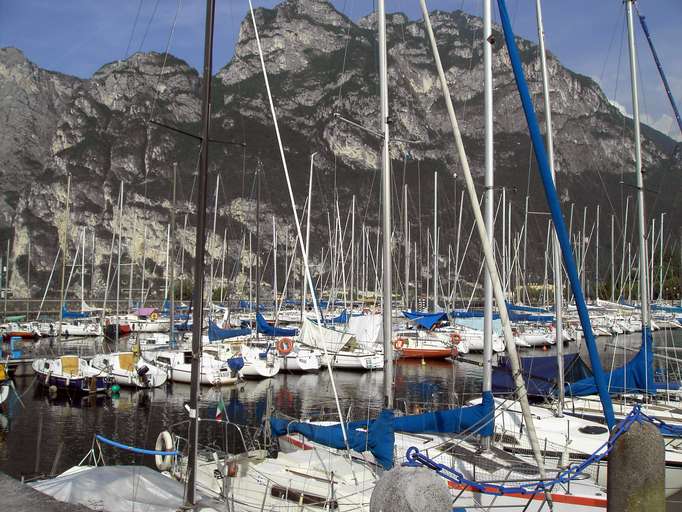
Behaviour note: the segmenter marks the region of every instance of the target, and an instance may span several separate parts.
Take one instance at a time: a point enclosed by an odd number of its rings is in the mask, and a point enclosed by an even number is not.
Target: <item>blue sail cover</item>
[[[509,317],[510,321],[517,322],[523,322],[546,323],[552,323],[555,319],[555,315],[536,315],[525,313],[516,313],[509,311]]]
[[[528,395],[535,397],[546,397],[551,395],[555,392],[558,381],[558,366],[556,356],[542,356],[538,357],[521,357],[521,369]],[[511,394],[517,392],[513,377],[509,358],[505,356],[498,356],[498,366],[493,368],[492,381],[492,388],[494,394]],[[579,354],[564,354],[564,376],[567,383],[583,379],[591,374],[580,358]]]
[[[294,336],[298,333],[296,329],[289,329],[274,327],[268,323],[260,313],[257,313],[256,316],[258,331],[263,334],[267,336]]]
[[[506,302],[507,309],[510,311],[514,311],[532,313],[547,313],[547,309],[544,308],[534,307],[523,305],[518,305]]]
[[[347,424],[348,447],[360,453],[369,450],[374,456],[377,462],[385,469],[390,469],[393,465],[393,454],[395,439],[393,427],[394,415],[393,411],[389,409],[384,409],[376,420],[370,422],[366,432],[356,429],[367,427],[367,421]],[[340,424],[325,426],[316,425],[308,423],[294,422],[276,418],[270,418],[271,429],[274,436],[280,436],[290,433],[299,433],[310,440],[335,449],[346,449]]]
[[[656,304],[651,304],[651,309],[655,311],[659,311],[671,313],[682,313],[682,307],[676,306],[668,306]]]
[[[409,320],[414,321],[418,325],[426,329],[432,329],[434,325],[443,320],[447,320],[447,316],[445,312],[427,313],[415,312],[403,311],[403,315]]]
[[[430,412],[421,414],[398,417],[393,420],[393,429],[398,432],[415,433],[445,434],[458,433],[478,433],[483,436],[492,436],[494,429],[494,400],[491,392],[484,392],[481,404],[453,409]]]
[[[325,323],[342,324],[344,324],[348,322],[349,318],[349,316],[346,310],[344,309],[340,315],[334,318],[329,319],[325,319]]]
[[[88,312],[80,312],[70,311],[68,310],[64,307],[62,310],[62,318],[67,319],[67,318],[74,319],[86,318],[90,316]]]
[[[223,329],[217,326],[214,321],[209,321],[209,325],[208,332],[209,341],[212,342],[235,337],[239,336],[243,336],[251,334],[251,329]]]
[[[657,388],[654,380],[652,335],[648,329],[643,329],[642,334],[642,346],[636,355],[625,365],[612,371],[605,376],[609,386],[609,392],[614,394],[635,392],[650,393],[655,393]],[[593,377],[589,377],[565,386],[565,392],[567,396],[585,396],[597,393],[597,387]]]

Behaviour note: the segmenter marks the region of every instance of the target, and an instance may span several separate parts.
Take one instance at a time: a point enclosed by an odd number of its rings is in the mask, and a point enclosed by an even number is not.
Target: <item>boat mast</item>
[[[562,271],[561,252],[556,231],[552,229],[552,259],[555,314],[556,322],[555,331],[558,382],[557,388],[558,392],[557,409],[556,413],[559,417],[563,416],[564,390],[563,325],[563,316]],[[546,137],[547,153],[552,180],[556,187],[556,174],[554,164],[553,140],[551,108],[548,75],[541,4],[541,0],[536,0],[536,13],[543,84],[543,93],[546,128]]]
[[[175,214],[176,204],[176,190],[177,168],[177,163],[174,163],[173,168],[172,195],[169,226],[170,224],[170,254],[169,279],[170,307],[169,311],[170,335],[170,343],[171,347],[175,347],[175,338],[174,334],[175,326],[175,286],[175,260],[176,238]]]
[[[494,245],[494,173],[493,142],[494,132],[493,111],[492,45],[494,41],[492,37],[492,23],[491,0],[483,0],[483,46],[484,68],[484,132],[485,142],[484,153],[485,169],[484,182],[485,188],[484,213],[485,227],[489,243]],[[493,291],[490,270],[486,265],[484,271],[484,322],[483,337],[483,373],[482,392],[492,392],[493,323]],[[489,449],[491,444],[491,438],[487,436],[481,438],[481,447],[485,450]],[[458,238],[457,256],[455,266],[457,276],[458,272],[459,236]],[[458,221],[458,234],[461,224],[461,212]],[[457,281],[455,281],[454,290],[456,294]],[[460,213],[462,204],[461,200],[460,205]]]
[[[438,195],[438,175],[436,171],[434,171],[434,217],[433,240],[433,305],[434,311],[438,311],[438,285],[439,281],[438,270]]]
[[[639,234],[639,278],[642,322],[643,330],[651,330],[649,311],[649,285],[647,271],[646,222],[645,218],[644,189],[642,170],[640,126],[637,81],[637,63],[634,33],[633,14],[632,9],[634,0],[626,0],[626,5],[630,62],[631,87],[635,144],[635,169],[636,179]]]
[[[404,255],[404,278],[405,282],[404,289],[405,290],[404,305],[405,309],[409,310],[410,306],[409,299],[409,282],[410,260],[410,250],[409,229],[409,225],[407,209],[407,197],[408,193],[407,185],[404,185],[403,194],[403,219],[404,225],[403,229]]]
[[[663,303],[663,217],[665,214],[665,212],[661,212],[661,222],[660,233],[661,231],[660,249],[658,263],[658,301]]]
[[[85,259],[86,239],[85,226],[82,229],[82,242],[81,265],[81,312],[85,311],[85,299],[84,301],[85,293]]]
[[[390,121],[388,106],[387,62],[385,15],[385,0],[377,0],[378,18],[379,52],[379,66],[381,125],[381,130],[383,135],[382,146],[382,171],[381,175],[382,209],[382,234],[383,238],[382,255],[382,269],[383,273],[382,296],[383,335],[384,355],[384,388],[385,406],[393,409],[393,359],[392,334],[392,272],[391,249],[391,185],[389,139],[389,125]]]
[[[317,152],[311,153],[310,162],[309,184],[308,191],[308,201],[306,219],[306,234],[305,247],[306,253],[310,258],[310,248],[309,244],[310,236],[310,227],[311,221],[310,221],[312,197],[313,169],[314,171],[314,158]],[[305,268],[303,268],[303,285],[301,301],[301,323],[305,315],[306,305],[306,296],[307,280],[305,277]],[[311,296],[315,291],[311,290]]]
[[[275,217],[273,214],[272,219],[272,225],[273,247],[273,304],[277,307],[278,298],[277,295],[278,288],[277,277],[277,247],[276,228],[276,224]],[[285,259],[285,265],[289,264]]]
[[[594,294],[593,296],[595,300],[599,300],[599,241],[600,235],[599,231],[600,227],[600,207],[597,203],[596,210],[596,221],[594,229],[596,237],[595,246],[595,281]]]
[[[65,211],[65,217],[61,229],[63,230],[60,237],[60,241],[62,250],[62,264],[61,275],[60,298],[59,321],[57,336],[57,342],[61,341],[63,317],[64,303],[65,299],[64,294],[66,263],[68,244],[69,209],[70,207],[70,195],[71,175],[67,174],[67,185]],[[8,290],[7,284],[5,281],[5,301],[6,301]],[[8,264],[6,268],[10,268]]]
[[[213,226],[209,244],[210,271],[209,286],[209,295],[208,300],[212,307],[213,301],[214,277],[214,261],[213,252],[215,243],[217,218],[218,196],[220,181],[220,173],[216,177],[216,188],[214,197],[213,220]]]
[[[257,195],[256,208],[256,262],[255,285],[255,311],[254,318],[257,318],[260,306],[260,225],[260,203],[261,197],[260,174],[261,170],[260,166],[260,162],[258,162],[256,173],[256,191]],[[255,332],[256,342],[259,338],[259,333],[258,322],[254,321],[256,327]]]
[[[201,117],[202,121],[200,159],[198,178],[198,193],[196,243],[196,251],[194,265],[194,280],[192,322],[192,354],[190,402],[189,406],[190,426],[188,439],[189,447],[188,453],[186,505],[192,507],[195,503],[198,437],[198,406],[203,316],[204,272],[207,189],[208,175],[208,150],[210,131],[210,110],[214,28],[215,0],[206,0],[206,14],[202,95],[202,110]]]

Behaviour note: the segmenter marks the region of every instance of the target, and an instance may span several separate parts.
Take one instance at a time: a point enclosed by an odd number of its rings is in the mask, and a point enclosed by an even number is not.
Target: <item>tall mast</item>
[[[660,218],[660,242],[659,265],[659,290],[658,299],[660,303],[663,299],[663,260],[664,242],[663,237],[664,233],[663,228],[663,218],[666,213],[662,212]]]
[[[305,248],[308,258],[310,258],[310,248],[309,244],[310,236],[310,226],[311,222],[310,220],[312,197],[313,169],[314,171],[314,158],[317,153],[312,153],[310,159],[310,169],[308,193],[308,201],[306,219],[306,233]],[[301,322],[305,314],[306,304],[306,294],[307,280],[305,277],[305,268],[303,268],[303,285],[301,301]],[[311,296],[315,291],[311,290]]]
[[[559,380],[558,387],[557,416],[563,416],[564,389],[563,342],[563,317],[562,272],[561,253],[556,231],[552,230],[552,255],[553,279],[556,326],[555,332],[556,338],[558,374]],[[550,98],[543,25],[541,5],[541,0],[536,0],[536,12],[543,84],[543,94],[546,125],[546,137],[547,153],[552,181],[556,185],[556,178],[554,164],[553,139]]]
[[[169,307],[170,339],[171,347],[175,347],[175,339],[174,335],[175,323],[175,301],[174,297],[175,293],[175,260],[176,238],[175,214],[176,202],[176,190],[177,168],[177,163],[174,163],[173,168],[172,195],[170,214],[170,251],[169,280],[169,284],[170,302]]]
[[[218,200],[218,196],[220,180],[220,173],[216,177],[216,188],[214,197],[213,220],[213,226],[209,244],[210,271],[209,286],[209,295],[208,300],[211,305],[213,304],[214,273],[214,258],[212,254],[214,249],[216,232],[216,231]]]
[[[354,301],[353,297],[354,283],[355,274],[354,270],[355,256],[355,194],[352,197],[352,210],[351,233],[351,244],[350,248],[351,252],[350,271],[350,306],[351,314],[354,307]]]
[[[403,231],[404,253],[404,280],[405,284],[404,288],[405,292],[404,302],[404,306],[408,311],[410,306],[409,299],[409,283],[410,261],[410,250],[409,229],[409,225],[407,209],[407,185],[404,185],[403,194],[403,220],[404,224]]]
[[[85,301],[84,299],[85,295],[85,251],[86,239],[85,226],[82,229],[82,242],[81,265],[81,312],[85,310]]]
[[[379,70],[380,92],[382,143],[382,173],[381,177],[382,207],[382,234],[383,238],[382,255],[382,269],[383,273],[382,296],[384,363],[384,388],[385,406],[393,409],[393,359],[392,334],[392,279],[391,242],[391,186],[389,140],[389,124],[387,70],[387,60],[385,14],[385,0],[377,0],[378,18],[379,52]]]
[[[439,287],[438,264],[438,185],[438,175],[436,171],[434,171],[434,217],[433,240],[433,305],[434,311],[438,310],[438,293]]]
[[[484,182],[485,186],[484,199],[484,217],[486,233],[490,244],[494,244],[494,195],[493,191],[494,179],[493,138],[494,134],[493,113],[492,41],[492,27],[491,0],[483,0],[483,46],[484,68],[484,127],[485,145],[484,149],[485,171]],[[493,290],[490,269],[485,265],[484,274],[484,308],[483,373],[482,392],[492,392],[493,322]],[[487,436],[481,439],[483,449],[490,449],[491,438]],[[458,237],[457,255],[455,264],[456,276],[458,275],[459,238]],[[458,222],[458,233],[461,220],[461,213]],[[454,288],[456,294],[457,279]]]
[[[272,224],[273,246],[273,302],[277,307],[277,294],[278,290],[277,269],[277,247],[276,228],[276,224],[275,217],[273,214],[272,219]],[[285,269],[288,262],[285,259]]]
[[[196,243],[196,251],[194,265],[194,285],[193,294],[191,387],[189,408],[190,424],[188,440],[189,447],[188,460],[188,476],[186,498],[186,505],[192,507],[195,502],[198,436],[198,406],[203,314],[205,243],[208,168],[208,150],[210,131],[210,108],[215,4],[215,0],[206,0],[206,15],[202,93],[202,126],[201,135],[202,139],[198,180],[198,193]]]
[[[594,245],[595,254],[594,259],[594,298],[599,300],[599,205],[597,205],[597,234],[596,232],[597,238],[596,242]]]
[[[143,308],[146,295],[145,292],[145,276],[146,254],[146,248],[147,226],[145,222],[145,224],[143,235],[142,248],[142,254],[141,277],[140,305]]]
[[[634,34],[633,14],[632,9],[634,0],[626,0],[629,50],[633,117],[635,144],[635,168],[636,178],[639,237],[639,279],[642,321],[643,329],[650,330],[649,303],[649,285],[647,272],[646,222],[645,218],[644,189],[642,169],[640,124],[637,83],[637,61]]]
[[[62,249],[62,263],[61,274],[60,297],[59,323],[57,335],[58,341],[61,341],[63,317],[64,303],[65,298],[64,294],[66,263],[68,244],[69,209],[70,207],[70,195],[71,175],[68,173],[67,180],[67,185],[65,211],[65,215],[63,224],[61,228],[63,230],[60,242]],[[5,300],[6,302],[8,291],[7,282],[5,282]],[[6,266],[9,270],[9,265]]]
[[[255,316],[258,316],[260,305],[260,274],[261,270],[260,265],[260,211],[261,189],[260,183],[261,179],[260,173],[261,173],[260,163],[259,161],[256,171],[256,191],[257,195],[256,208],[256,263],[255,286]],[[256,328],[256,341],[259,337],[258,321],[255,322]]]
[[[613,212],[611,215],[611,296],[610,298],[613,303],[615,300],[615,261],[614,257],[615,247],[615,218]]]

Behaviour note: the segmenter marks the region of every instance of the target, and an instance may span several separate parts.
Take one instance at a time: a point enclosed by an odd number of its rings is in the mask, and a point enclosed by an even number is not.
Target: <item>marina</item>
[[[220,0],[205,0],[205,9],[188,24],[182,2],[147,12],[140,0],[124,55],[83,79],[38,67],[14,47],[0,47],[0,88],[12,143],[0,137],[6,187],[0,194],[0,307],[0,471],[22,483],[19,487],[0,475],[18,512],[40,503],[36,490],[65,504],[110,512],[404,511],[465,512],[478,510],[643,512],[682,509],[682,245],[678,191],[682,186],[682,119],[640,1],[619,2],[620,48],[616,68],[610,63],[619,25],[615,25],[599,81],[569,70],[547,49],[542,0],[481,0],[473,12],[445,12],[420,0],[402,14],[378,0],[363,17],[327,0],[294,0],[234,13],[229,63],[217,70],[214,57],[223,56],[225,13]],[[667,134],[653,125],[645,95],[650,81],[661,82],[666,108],[674,111]],[[142,51],[153,22],[164,19],[165,52]],[[658,73],[642,79],[640,29]],[[192,41],[196,69],[170,52]],[[601,83],[607,70],[617,78],[612,96]],[[142,16],[147,22],[137,51],[132,50]],[[628,83],[626,107],[617,80]],[[661,9],[650,7],[662,27]]]

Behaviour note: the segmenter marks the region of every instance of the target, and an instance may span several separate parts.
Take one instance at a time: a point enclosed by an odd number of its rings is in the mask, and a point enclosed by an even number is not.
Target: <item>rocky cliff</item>
[[[162,288],[173,166],[178,167],[178,235],[184,251],[175,258],[187,269],[194,250],[193,226],[198,143],[200,109],[200,79],[196,70],[171,55],[148,53],[105,65],[87,80],[40,69],[15,48],[0,49],[0,111],[5,127],[0,133],[0,242],[11,238],[12,270],[11,285],[17,295],[25,294],[29,241],[33,294],[45,284],[56,254],[66,195],[67,174],[71,174],[70,257],[85,231],[87,266],[95,259],[94,293],[103,291],[113,236],[118,224],[117,204],[120,184],[124,192],[122,253],[124,262],[134,261],[137,283],[144,254],[146,275],[157,292]],[[357,241],[362,223],[375,228],[379,217],[379,139],[371,132],[379,128],[377,43],[373,15],[353,22],[324,0],[289,0],[271,9],[258,9],[256,17],[299,212],[306,199],[310,153],[316,152],[313,206],[314,258],[319,259],[329,240],[328,213],[333,227],[337,201],[343,227],[354,195],[356,199]],[[225,249],[228,256],[225,273],[238,288],[244,286],[248,232],[255,234],[255,169],[262,168],[262,262],[271,266],[272,218],[277,226],[280,255],[294,243],[293,219],[261,72],[253,27],[248,16],[242,24],[234,58],[213,77],[211,171],[212,205],[216,176],[220,174],[216,239],[209,243],[209,252],[217,260]],[[446,269],[447,245],[455,242],[460,184],[452,176],[460,170],[422,22],[395,14],[388,16],[389,80],[396,223],[401,219],[403,183],[408,185],[412,240],[424,239],[432,218],[433,171],[439,172],[442,273]],[[593,80],[566,69],[552,55],[548,56],[559,186],[566,213],[574,202],[575,224],[581,224],[583,207],[589,205],[588,229],[594,221],[594,205],[601,204],[601,244],[607,252],[611,212],[620,220],[625,196],[634,194],[626,183],[634,183],[632,125],[611,103]],[[472,168],[480,177],[483,166],[483,65],[480,18],[459,12],[431,14]],[[521,228],[526,192],[530,195],[530,211],[546,211],[506,50],[498,27],[494,44],[496,183],[510,188],[513,231]],[[650,214],[668,210],[669,223],[682,213],[674,197],[680,184],[680,156],[669,137],[645,128],[643,155],[650,195]],[[531,215],[528,228],[529,266],[537,275],[542,271],[547,217]],[[541,92],[538,50],[530,41],[517,40],[533,95]],[[475,239],[464,268],[475,279],[480,259]],[[471,217],[465,207],[464,230],[467,235]],[[542,100],[538,95],[536,104],[542,119]],[[130,266],[121,271],[127,281]],[[606,275],[606,257],[600,272]],[[363,130],[343,119],[363,125]],[[285,269],[280,257],[280,277]]]

